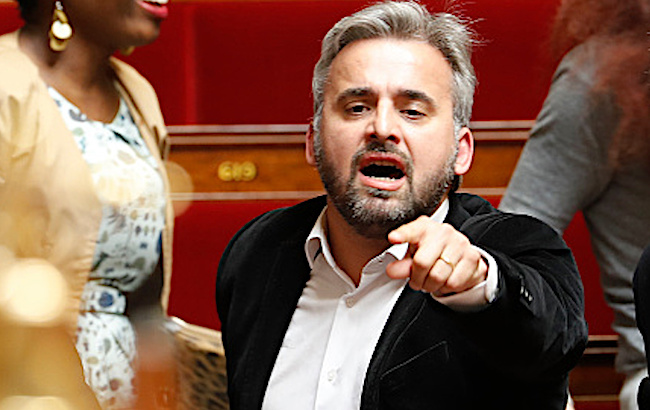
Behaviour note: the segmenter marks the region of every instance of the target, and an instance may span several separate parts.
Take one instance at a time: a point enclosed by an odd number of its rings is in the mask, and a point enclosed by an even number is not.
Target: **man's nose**
[[[399,118],[398,114],[393,107],[388,104],[379,104],[376,109],[369,128],[369,137],[372,139],[378,139],[380,142],[391,141],[397,145],[401,140],[401,132],[399,128]]]

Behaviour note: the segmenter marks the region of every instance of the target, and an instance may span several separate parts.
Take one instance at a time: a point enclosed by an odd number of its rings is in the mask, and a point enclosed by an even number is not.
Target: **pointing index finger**
[[[415,220],[399,227],[388,234],[388,240],[393,244],[406,243],[417,244],[426,230],[426,225],[429,218],[425,216],[422,216]]]

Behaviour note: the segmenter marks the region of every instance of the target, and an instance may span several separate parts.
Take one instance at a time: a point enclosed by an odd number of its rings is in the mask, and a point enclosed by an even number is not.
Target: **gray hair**
[[[456,132],[463,126],[468,126],[471,115],[474,91],[477,81],[471,61],[471,51],[473,40],[473,34],[460,18],[448,13],[431,14],[425,7],[413,1],[387,1],[373,5],[340,20],[325,36],[322,43],[321,56],[314,70],[312,85],[314,105],[314,132],[319,135],[324,103],[324,90],[327,83],[330,69],[334,59],[345,46],[358,40],[380,38],[391,38],[423,41],[442,52],[452,69],[452,78],[453,115]]]

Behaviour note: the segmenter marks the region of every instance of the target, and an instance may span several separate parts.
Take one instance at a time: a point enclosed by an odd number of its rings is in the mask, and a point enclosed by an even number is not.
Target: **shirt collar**
[[[310,268],[313,269],[314,262],[321,252],[331,266],[337,266],[332,257],[327,239],[326,224],[326,214],[327,206],[325,206],[319,216],[305,242],[305,251]],[[382,253],[390,253],[396,260],[400,260],[404,258],[408,250],[408,243],[392,245]],[[436,222],[442,223],[445,219],[449,210],[449,201],[446,197],[445,199],[431,217]]]

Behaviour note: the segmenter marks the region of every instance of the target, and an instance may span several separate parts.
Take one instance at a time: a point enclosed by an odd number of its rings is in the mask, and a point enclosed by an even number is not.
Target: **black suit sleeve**
[[[650,364],[650,356],[647,355],[650,351],[650,244],[644,250],[634,274],[633,285],[637,325],[641,332],[644,340],[646,355],[646,361]],[[645,377],[640,384],[637,398],[638,402],[639,408],[644,409],[650,408],[650,378]]]
[[[502,213],[494,213],[470,218],[460,229],[476,245],[490,253],[498,263],[499,275],[498,293],[495,301],[485,310],[465,318],[469,333],[486,349],[486,355],[497,361],[496,365],[513,372],[520,377],[539,379],[570,370],[577,362],[585,348],[588,334],[584,313],[584,293],[578,270],[571,252],[562,239],[552,228],[532,217]]]

